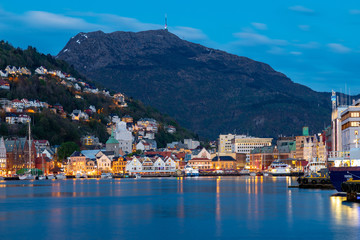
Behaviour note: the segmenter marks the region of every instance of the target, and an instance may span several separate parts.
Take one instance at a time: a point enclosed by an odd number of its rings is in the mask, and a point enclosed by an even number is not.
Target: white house
[[[129,173],[130,175],[135,174],[141,172],[142,172],[142,162],[140,162],[140,161],[137,157],[133,157],[130,161],[127,162],[125,169],[125,171]]]
[[[6,122],[6,123],[11,124],[16,124],[18,120],[18,119],[17,115],[13,114],[9,113],[11,114],[7,114],[5,118]]]
[[[111,163],[114,156],[114,152],[110,151],[100,151],[95,155],[96,157],[97,167],[98,171],[105,172],[110,172],[111,170]]]
[[[12,104],[14,108],[23,108],[24,107],[24,103],[21,101],[17,99],[13,99],[15,100],[12,100]]]
[[[23,114],[21,114],[18,116],[17,123],[24,123],[22,124],[29,122],[31,122],[31,117],[27,115]]]
[[[143,140],[140,140],[138,144],[136,146],[136,150],[147,151],[145,150],[150,150],[150,144]]]
[[[35,73],[42,75],[47,74],[47,69],[41,66],[39,67],[35,70]]]
[[[80,111],[82,110],[73,110],[73,111],[70,115],[72,119],[72,120],[77,121],[81,120],[80,119],[84,120],[88,120],[89,118],[88,114],[85,114],[87,113]]]
[[[4,72],[0,70],[0,76],[3,77],[8,77],[8,72],[6,71]]]
[[[151,157],[145,157],[147,156],[139,158],[135,157],[134,157],[129,161],[128,161],[126,166],[126,170],[130,175],[137,174],[171,174],[175,172],[176,170],[176,163],[172,158],[168,157],[167,156],[164,160],[163,158],[159,156]]]

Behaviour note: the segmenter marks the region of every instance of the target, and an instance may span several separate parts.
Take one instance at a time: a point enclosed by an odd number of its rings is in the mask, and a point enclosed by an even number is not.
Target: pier
[[[359,196],[360,190],[360,180],[353,180],[351,179],[347,181],[342,183],[341,186],[342,190],[346,193],[347,200],[353,202],[360,202],[360,194]]]

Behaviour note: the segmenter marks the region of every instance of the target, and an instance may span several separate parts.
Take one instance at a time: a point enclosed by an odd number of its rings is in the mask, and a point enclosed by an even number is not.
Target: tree
[[[58,150],[58,159],[65,159],[71,155],[74,151],[79,151],[80,149],[78,145],[74,142],[66,142],[61,144]]]

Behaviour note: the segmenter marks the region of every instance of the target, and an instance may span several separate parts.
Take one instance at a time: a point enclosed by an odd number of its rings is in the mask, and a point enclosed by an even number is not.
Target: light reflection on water
[[[219,177],[135,179],[115,179],[111,180],[81,179],[58,181],[18,181],[0,183],[0,239],[16,239],[17,232],[28,233],[39,232],[37,239],[45,239],[55,237],[67,239],[115,239],[163,239],[171,237],[173,239],[195,238],[202,239],[206,238],[279,239],[336,239],[346,233],[348,239],[358,239],[360,204],[346,202],[344,198],[330,196],[336,191],[328,190],[287,189],[287,185],[294,182],[295,178],[257,177],[243,176],[245,177]]]

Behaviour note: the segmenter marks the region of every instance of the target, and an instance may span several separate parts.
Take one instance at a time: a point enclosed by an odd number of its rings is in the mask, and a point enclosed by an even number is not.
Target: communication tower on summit
[[[167,14],[165,14],[165,30],[167,31],[168,30],[167,21]]]

